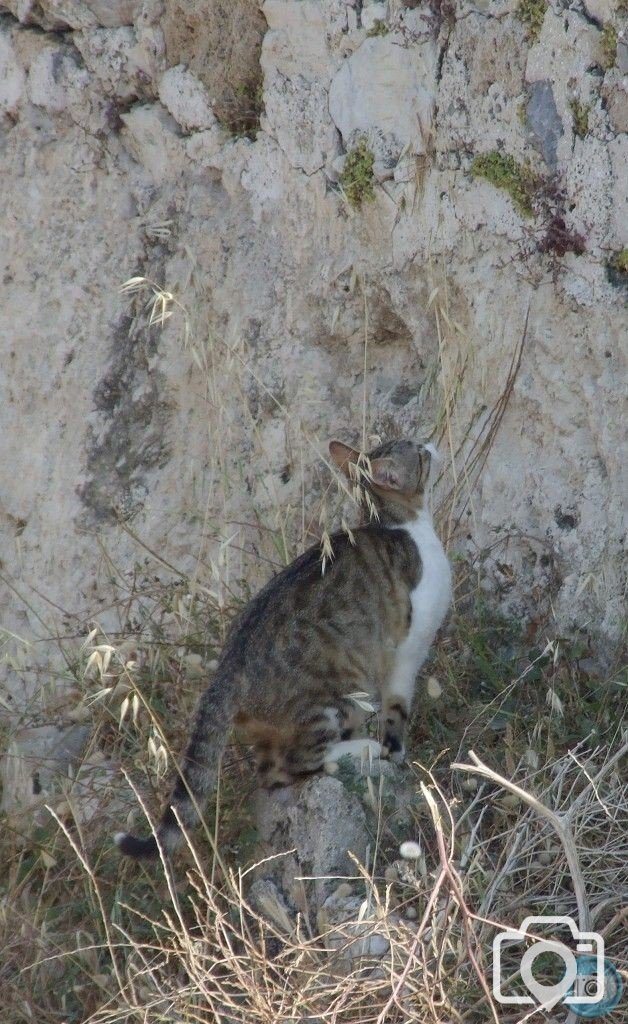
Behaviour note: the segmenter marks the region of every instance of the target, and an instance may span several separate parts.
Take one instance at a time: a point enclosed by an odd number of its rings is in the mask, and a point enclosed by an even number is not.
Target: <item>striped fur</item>
[[[405,725],[411,709],[415,678],[449,603],[449,566],[431,525],[427,501],[432,451],[411,441],[393,441],[369,453],[370,476],[364,483],[380,519],[331,538],[334,555],[322,573],[320,546],[308,550],[274,578],[249,603],[230,631],[214,681],[200,698],[192,732],[170,800],[156,834],[166,856],[173,852],[181,838],[177,816],[186,828],[194,824],[216,782],[217,766],[233,725],[242,740],[253,745],[262,784],[270,787],[284,785],[321,768],[330,750],[348,749],[364,718],[348,695],[363,690],[381,705],[380,739],[392,754],[402,755]],[[156,838],[140,839],[124,833],[115,837],[120,850],[131,857],[155,857],[159,853]],[[330,455],[350,479],[355,478],[359,452],[332,441]]]

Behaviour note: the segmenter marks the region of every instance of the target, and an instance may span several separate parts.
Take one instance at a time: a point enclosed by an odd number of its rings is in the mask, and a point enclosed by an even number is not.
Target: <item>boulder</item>
[[[90,736],[89,727],[77,724],[66,728],[49,725],[22,729],[12,737],[2,764],[0,779],[2,783],[2,810],[8,813],[41,803],[59,789],[63,781],[68,779],[70,770],[78,765]]]

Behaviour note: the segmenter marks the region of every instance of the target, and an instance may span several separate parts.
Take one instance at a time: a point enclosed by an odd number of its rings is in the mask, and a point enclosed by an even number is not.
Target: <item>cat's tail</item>
[[[181,842],[183,835],[180,823],[187,828],[194,826],[208,796],[216,784],[221,756],[228,740],[235,709],[235,688],[230,673],[219,671],[211,686],[203,693],[198,705],[193,729],[168,806],[154,835],[141,839],[129,833],[118,833],[114,838],[118,847],[123,854],[136,859],[157,859],[160,845],[165,855],[171,854]]]

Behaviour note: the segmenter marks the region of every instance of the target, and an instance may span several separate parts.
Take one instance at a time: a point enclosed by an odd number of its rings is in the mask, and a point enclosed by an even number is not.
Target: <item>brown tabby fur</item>
[[[284,785],[322,767],[329,746],[352,735],[362,716],[348,695],[363,690],[381,702],[380,737],[390,752],[402,750],[404,726],[410,710],[406,702],[385,692],[397,649],[408,633],[413,611],[410,596],[421,577],[422,567],[418,549],[407,530],[398,528],[422,509],[432,455],[424,446],[404,440],[385,443],[369,453],[367,477],[357,469],[359,453],[336,441],[330,444],[331,457],[351,481],[359,477],[380,517],[348,533],[339,533],[332,538],[333,556],[322,572],[321,547],[314,546],[272,579],[251,601],[231,628],[214,681],[200,698],[193,729],[173,793],[158,830],[158,838],[166,854],[172,851],[182,836],[176,814],[185,827],[193,824],[215,782],[221,755],[233,724],[242,739],[253,746],[262,783],[266,786]],[[159,851],[154,837],[142,840],[123,833],[115,838],[123,853],[136,857],[155,857]]]

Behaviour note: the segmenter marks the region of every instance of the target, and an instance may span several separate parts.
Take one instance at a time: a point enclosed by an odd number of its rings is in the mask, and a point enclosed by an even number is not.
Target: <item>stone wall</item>
[[[1,622],[22,641],[9,641],[9,691],[17,705],[49,682],[50,646],[44,641],[91,619],[116,629],[110,598],[117,572],[127,574],[149,549],[183,574],[223,553],[231,579],[266,575],[265,557],[278,561],[267,527],[297,544],[313,537],[329,476],[319,456],[330,436],[436,432],[448,457],[442,527],[460,553],[482,564],[483,584],[517,614],[535,617],[552,603],[556,631],[580,628],[618,640],[621,626],[622,495],[625,491],[624,402],[628,223],[628,49],[625,0],[579,0],[569,5],[531,0],[363,3],[359,0],[266,0],[259,11],[251,1],[5,0],[0,6],[0,78],[3,298],[0,308],[2,359],[0,530],[2,557]],[[120,295],[119,284],[141,274],[174,294],[188,312],[188,336],[178,306],[163,327],[147,327],[146,298]],[[374,159],[374,198],[354,207],[347,200],[346,154],[362,141]]]

